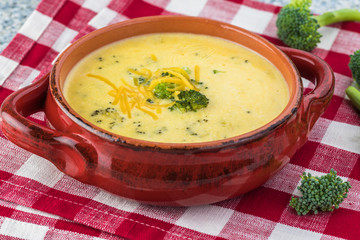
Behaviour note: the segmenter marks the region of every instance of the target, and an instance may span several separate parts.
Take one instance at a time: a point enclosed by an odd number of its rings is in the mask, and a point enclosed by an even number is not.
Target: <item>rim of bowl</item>
[[[303,96],[303,87],[300,75],[294,64],[286,54],[275,45],[259,35],[242,28],[226,23],[201,17],[181,16],[173,16],[156,16],[144,17],[127,20],[104,27],[94,31],[76,40],[61,53],[55,62],[50,75],[50,91],[61,110],[73,121],[81,127],[98,136],[111,142],[133,148],[147,148],[159,150],[208,150],[242,145],[263,138],[280,126],[286,123],[286,121],[295,114],[300,106]],[[178,21],[203,22],[207,24],[216,25],[221,28],[228,31],[233,31],[239,34],[243,34],[258,41],[266,47],[270,49],[290,67],[289,71],[294,75],[295,83],[293,91],[290,94],[289,102],[281,113],[275,118],[266,124],[254,130],[236,136],[218,140],[190,143],[179,143],[157,142],[128,137],[113,133],[97,126],[93,124],[78,114],[67,102],[60,87],[59,72],[63,63],[73,50],[94,37],[115,29],[137,25],[157,21]],[[148,33],[141,33],[132,36],[144,35]],[[253,51],[264,57],[261,53],[251,49]],[[186,31],[172,31],[177,32],[190,33]],[[156,31],[150,31],[149,33],[160,33]],[[270,59],[265,57],[269,62],[273,63]],[[163,31],[170,33],[171,31]],[[279,71],[283,74],[280,68]]]

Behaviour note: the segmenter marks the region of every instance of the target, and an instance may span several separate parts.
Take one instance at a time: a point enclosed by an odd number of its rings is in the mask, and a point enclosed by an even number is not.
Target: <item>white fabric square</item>
[[[334,95],[344,98],[349,99],[345,93],[346,88],[351,85],[356,86],[356,82],[352,79],[354,78],[338,73],[334,72],[334,74],[336,81],[336,86],[334,90]]]
[[[123,210],[129,212],[134,212],[134,211],[139,205],[139,203],[134,201],[117,196],[105,191],[100,191],[92,200],[96,201],[109,206],[113,207],[117,209]]]
[[[278,223],[275,227],[270,236],[267,240],[289,240],[287,239],[296,240],[305,240],[303,239],[310,240],[320,240],[322,236],[322,234],[311,231],[309,231],[298,228],[293,227]]]
[[[100,0],[102,1],[96,0],[87,0],[83,3],[82,7],[87,8],[95,12],[98,12],[107,6],[110,2],[110,0]]]
[[[114,11],[110,9],[106,8],[104,8],[101,12],[91,19],[88,24],[93,27],[98,29],[107,26],[117,15],[118,14]]]
[[[343,29],[341,29],[338,34],[331,49],[331,51],[349,55],[354,53],[356,50],[360,49],[360,41],[358,40],[360,36],[360,33]]]
[[[62,50],[60,50],[58,54],[53,60],[51,64],[54,65],[55,63],[58,59],[58,58],[64,50],[65,50],[72,44],[70,42],[68,43],[64,46]]]
[[[207,0],[195,0],[197,1],[191,0],[171,0],[169,4],[167,5],[166,10],[171,12],[178,13],[191,16],[198,16],[204,7],[207,2]]]
[[[273,13],[268,12],[252,8],[250,8],[246,6],[241,6],[239,10],[236,14],[234,18],[231,23],[244,29],[258,33],[263,33],[268,25],[273,16]]]
[[[35,69],[33,70],[32,70],[30,74],[25,80],[19,87],[19,89],[23,88],[23,87],[27,86],[32,83],[35,78],[40,74],[40,71],[39,71]]]
[[[358,126],[348,124],[334,121],[332,121],[329,126],[321,142],[322,143],[338,148],[342,149],[359,154],[360,154],[360,127]]]
[[[58,52],[60,52],[75,38],[78,33],[78,32],[66,27],[62,33],[58,38],[54,44],[53,43],[52,49],[53,49]]]
[[[54,187],[59,180],[65,175],[60,171],[49,161],[43,158],[36,155],[31,155],[30,157],[21,167],[16,173],[16,175],[21,176],[32,179],[41,183],[49,187]]]
[[[37,11],[33,11],[33,13],[32,13],[24,24],[18,32],[36,41],[41,35],[53,19]]]
[[[177,220],[175,224],[179,226],[184,227],[207,234],[215,236],[219,235],[223,228],[225,226],[229,219],[233,214],[234,210],[224,208],[217,206],[207,205],[200,206],[192,207],[188,208],[181,217]]]
[[[327,50],[330,50],[336,38],[340,31],[340,29],[339,28],[327,27],[326,26],[318,29],[318,31],[322,36],[320,40],[320,43],[316,46],[319,48]]]
[[[0,85],[2,85],[5,81],[16,68],[18,65],[18,63],[10,59],[0,55],[0,70],[1,68],[0,75]]]
[[[299,179],[300,172],[302,171],[302,167],[289,163],[286,166],[274,176],[270,178],[267,182],[262,185],[265,187],[275,189],[279,191],[285,192],[291,194],[295,191],[293,189],[297,187],[295,182]]]
[[[0,235],[2,235],[31,240],[37,240],[44,239],[44,238],[46,234],[49,229],[47,226],[44,226],[31,223],[23,222],[12,219],[6,218],[3,222],[0,229]]]

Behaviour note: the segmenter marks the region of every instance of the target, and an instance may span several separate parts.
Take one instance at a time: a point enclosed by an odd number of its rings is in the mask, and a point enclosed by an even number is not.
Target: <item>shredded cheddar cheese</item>
[[[155,87],[157,85],[161,83],[167,82],[168,83],[173,83],[181,85],[183,82],[183,80],[174,78],[172,77],[160,77],[158,78],[157,78],[153,80],[148,88],[149,90],[153,90]]]
[[[146,78],[151,78],[152,74],[152,72],[148,69],[144,68],[140,70],[134,69],[129,69],[128,71],[134,74],[142,76]]]
[[[117,87],[109,80],[101,76],[96,75],[92,74],[87,74],[88,77],[92,77],[102,81],[106,83],[110,86],[117,91]]]
[[[195,88],[184,75],[179,72],[177,72],[173,70],[167,70],[168,73],[172,75],[173,75],[181,80],[182,80],[183,84],[190,89],[194,89]]]
[[[194,70],[195,80],[197,82],[199,82],[200,76],[200,67],[197,65],[196,65]]]
[[[166,90],[174,92],[175,100],[181,90],[192,89],[197,90],[197,88],[191,83],[189,75],[184,69],[177,67],[170,68],[159,69],[153,73],[149,69],[145,68],[139,70],[135,69],[128,69],[129,72],[136,75],[145,78],[145,82],[150,84],[139,83],[138,78],[134,78],[134,85],[132,85],[123,79],[120,79],[122,85],[116,88],[115,84],[105,77],[89,73],[85,76],[97,79],[114,88],[107,93],[114,98],[111,105],[118,105],[121,112],[131,118],[132,116],[132,110],[135,108],[151,116],[156,121],[158,118],[157,114],[161,114],[162,108],[167,108],[171,106],[173,102],[166,104],[160,104],[159,100],[154,97],[153,91],[156,86],[161,83],[171,83],[175,84],[175,88],[169,88]],[[195,67],[195,80],[198,81],[200,68],[197,64]],[[151,58],[156,62],[156,56],[151,54]],[[151,99],[151,104],[146,100]]]
[[[153,61],[156,62],[157,61],[157,57],[153,54],[150,55],[152,56],[150,56]]]

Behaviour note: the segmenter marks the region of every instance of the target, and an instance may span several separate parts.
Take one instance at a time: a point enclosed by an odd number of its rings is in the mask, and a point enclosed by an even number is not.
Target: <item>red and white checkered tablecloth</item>
[[[336,79],[335,92],[329,107],[316,124],[309,137],[309,141],[297,152],[288,165],[265,184],[253,191],[234,199],[210,205],[177,208],[149,206],[115,196],[98,188],[81,183],[65,175],[46,160],[21,149],[9,141],[0,133],[0,238],[29,239],[194,239],[358,239],[360,235],[360,114],[351,106],[350,102],[345,96],[345,88],[353,83],[350,71],[347,66],[350,54],[360,48],[360,24],[349,22],[321,28],[321,32],[324,36],[321,42],[313,52],[327,61],[334,70]],[[33,82],[39,74],[43,74],[49,69],[54,58],[75,38],[101,27],[120,21],[141,16],[178,14],[204,17],[231,23],[257,33],[274,43],[282,45],[276,37],[275,20],[280,7],[248,0],[111,0],[42,0],[25,24],[0,56],[0,97],[1,101],[12,92]],[[315,215],[299,216],[288,205],[291,195],[300,195],[296,188],[299,183],[301,172],[306,171],[318,175],[329,172],[330,168],[334,168],[342,178],[349,181],[352,186],[347,198],[336,211]],[[32,120],[38,122],[42,121],[42,114],[34,114]],[[311,86],[305,81],[306,92]]]

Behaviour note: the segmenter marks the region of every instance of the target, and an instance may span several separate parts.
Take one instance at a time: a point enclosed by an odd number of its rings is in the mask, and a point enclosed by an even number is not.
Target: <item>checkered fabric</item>
[[[156,207],[121,198],[95,187],[81,183],[63,174],[48,161],[21,149],[9,141],[0,133],[0,239],[10,237],[17,239],[49,239],[53,238],[76,239],[118,239],[122,237],[129,239],[328,239],[359,239],[360,232],[360,115],[351,105],[345,94],[345,88],[353,83],[350,71],[347,66],[350,54],[360,48],[360,24],[349,22],[321,28],[323,38],[313,53],[326,60],[334,70],[336,79],[335,92],[328,109],[316,123],[308,141],[282,170],[262,186],[237,198],[210,205],[191,207]],[[33,82],[37,76],[46,73],[51,67],[51,63],[56,57],[73,39],[104,26],[131,18],[153,15],[184,15],[199,16],[227,22],[244,28],[259,34],[275,44],[282,45],[276,36],[275,20],[280,7],[249,0],[222,1],[218,0],[60,0],[43,0],[5,50],[0,54],[0,97],[1,101],[12,92]],[[347,198],[336,211],[305,216],[299,216],[288,206],[291,195],[298,195],[299,176],[305,171],[317,176],[328,172],[333,167],[343,179],[349,181],[352,186]],[[31,117],[32,121],[42,122],[43,114],[36,114]],[[314,86],[305,80],[305,93]]]
[[[20,239],[82,239],[87,240],[104,239],[119,240],[124,238],[93,228],[82,225],[55,215],[43,212],[37,210],[13,203],[1,200],[0,201],[0,210],[1,214],[0,219],[1,224],[0,235],[0,239],[3,239],[7,236]]]

